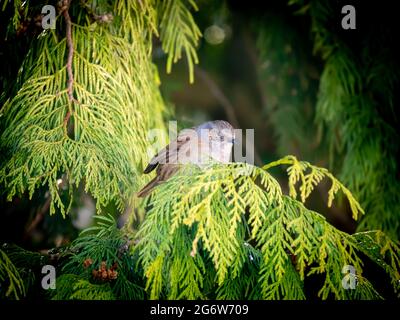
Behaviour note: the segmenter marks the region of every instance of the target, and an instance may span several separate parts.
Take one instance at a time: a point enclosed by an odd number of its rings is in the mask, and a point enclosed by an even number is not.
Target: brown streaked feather
[[[185,129],[180,132],[176,140],[173,141],[163,149],[159,152],[152,158],[147,166],[144,170],[144,173],[147,174],[151,172],[157,167],[157,176],[141,189],[138,193],[138,197],[144,197],[148,195],[152,191],[154,187],[165,181],[175,173],[179,169],[179,165],[175,163],[177,163],[178,156],[178,152],[189,147],[188,143],[195,133],[194,129]]]
[[[164,165],[159,165],[157,169],[157,176],[153,179],[138,192],[137,196],[140,197],[145,197],[157,186],[168,179],[179,170],[180,166],[181,165],[175,164],[162,164]]]
[[[207,122],[197,127],[182,130],[174,140],[152,158],[147,166],[144,170],[146,174],[151,172],[157,168],[156,177],[152,180],[137,193],[138,197],[144,197],[151,193],[154,188],[168,179],[178,171],[181,165],[180,163],[198,163],[203,160],[203,156],[207,157],[214,156],[209,153],[209,142],[207,141],[203,142],[201,138],[199,140],[198,131],[204,130],[215,129],[221,130],[226,129],[233,130],[233,128],[228,122],[221,120],[213,121]],[[225,162],[225,158],[221,158],[221,162]]]
[[[159,164],[176,163],[178,158],[178,152],[183,148],[187,147],[190,140],[196,133],[193,129],[183,129],[179,134],[176,140],[171,141],[171,143],[164,148],[159,152],[150,160],[149,164],[145,170],[145,173],[151,172]]]

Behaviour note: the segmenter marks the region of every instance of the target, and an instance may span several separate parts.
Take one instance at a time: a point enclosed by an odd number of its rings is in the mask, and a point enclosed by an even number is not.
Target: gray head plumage
[[[226,121],[222,120],[217,120],[213,121],[209,121],[202,124],[197,127],[197,130],[208,129],[216,129],[221,130],[225,129],[232,130],[234,129],[230,123]]]
[[[212,121],[209,121],[202,124],[195,128],[198,135],[204,138],[208,137],[212,143],[214,141],[230,143],[234,143],[235,139],[235,134],[233,126],[229,122],[222,120],[216,120]]]

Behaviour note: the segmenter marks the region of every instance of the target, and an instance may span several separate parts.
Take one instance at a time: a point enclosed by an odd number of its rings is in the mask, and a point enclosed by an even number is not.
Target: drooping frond
[[[361,251],[382,268],[389,274],[392,284],[395,288],[399,288],[400,271],[400,249],[399,244],[392,240],[386,235],[381,231],[368,231],[366,232],[361,232],[357,233],[353,236],[359,245]],[[382,259],[382,257],[387,257],[386,259]]]
[[[18,270],[4,251],[0,249],[0,284],[6,288],[4,295],[11,298],[18,299],[22,298],[25,294],[25,288],[23,280],[20,275]]]
[[[141,33],[149,29],[145,23],[155,24],[149,20],[155,9],[148,3],[149,19],[145,18],[137,13],[128,20],[123,20],[124,15],[139,9],[131,6],[124,1],[114,3],[121,16],[116,17],[115,22],[109,25],[95,23],[71,24],[71,41],[63,34],[59,35],[53,31],[44,31],[34,44],[21,69],[19,79],[20,87],[16,95],[8,100],[2,108],[1,149],[6,159],[0,169],[0,181],[5,187],[8,199],[27,190],[31,196],[39,186],[46,185],[50,191],[51,201],[50,212],[54,214],[56,205],[64,216],[71,203],[63,203],[60,196],[60,182],[66,183],[71,198],[73,188],[84,182],[85,190],[96,198],[98,209],[114,201],[120,209],[143,182],[139,173],[147,158],[147,131],[155,127],[163,131],[162,115],[164,107],[157,85],[157,73],[151,61],[151,37],[143,38]],[[68,86],[70,78],[69,67],[73,75],[73,89]],[[73,46],[73,57],[69,66],[66,58],[71,52]]]
[[[194,64],[198,64],[198,58],[196,50],[201,33],[195,22],[191,13],[188,7],[189,6],[196,10],[198,9],[194,0],[167,0],[160,3],[161,10],[160,25],[160,39],[162,42],[162,48],[168,54],[167,63],[167,73],[170,73],[172,69],[172,64],[175,63],[182,58],[182,54],[185,53],[189,69],[189,82],[194,83]],[[185,2],[189,3],[187,6]]]
[[[207,256],[211,258],[216,274],[215,282],[220,296],[235,298],[250,298],[252,291],[240,286],[237,277],[242,275],[258,254],[261,258],[258,266],[259,274],[256,282],[260,284],[261,297],[265,299],[304,299],[304,279],[317,273],[326,276],[318,295],[323,299],[330,297],[342,300],[353,297],[379,298],[379,294],[362,274],[363,261],[360,254],[363,250],[356,235],[352,236],[338,230],[329,224],[323,216],[306,208],[301,201],[296,200],[295,185],[300,180],[301,200],[305,201],[314,187],[324,176],[332,180],[332,185],[329,198],[330,204],[336,192],[341,189],[350,201],[355,219],[363,211],[348,189],[326,170],[298,160],[291,156],[266,165],[264,169],[245,164],[216,165],[204,170],[193,167],[186,168],[156,189],[148,201],[150,210],[137,235],[141,262],[147,279],[146,289],[154,300],[163,296],[182,297],[186,287],[185,283],[191,283],[191,288],[202,288],[204,279],[201,270]],[[279,183],[265,170],[279,164],[289,164],[289,182],[292,186],[290,196],[283,195]],[[347,265],[353,266],[360,285],[352,296],[342,285],[342,268]],[[177,258],[181,265],[187,265],[187,259],[192,259],[193,273],[176,272]],[[242,248],[247,241],[253,242],[257,253],[251,254]],[[398,267],[395,263],[386,272],[395,280]],[[174,253],[178,245],[180,249],[178,258]],[[398,257],[396,250],[392,247],[391,252]],[[182,285],[169,287],[169,283]],[[384,255],[380,252],[380,258],[385,260]]]
[[[328,207],[331,206],[337,192],[341,190],[347,198],[349,202],[353,217],[356,221],[358,219],[360,214],[364,214],[364,211],[349,190],[325,168],[321,168],[310,164],[309,162],[299,161],[293,156],[287,156],[279,160],[272,162],[264,166],[263,169],[267,170],[270,168],[280,165],[290,165],[287,170],[289,178],[289,183],[290,197],[297,198],[296,184],[300,181],[300,193],[301,201],[304,203],[311,193],[316,185],[321,182],[324,177],[328,178],[331,182],[331,186],[328,192]]]
[[[377,23],[376,27],[367,29],[359,36],[360,49],[356,44],[349,41],[332,26],[332,16],[340,10],[340,4],[330,1],[313,1],[291,0],[292,5],[301,6],[299,12],[309,15],[314,39],[314,52],[322,57],[324,64],[320,80],[316,111],[316,119],[328,140],[330,152],[329,156],[330,167],[357,197],[367,213],[361,220],[357,230],[363,231],[380,228],[396,239],[400,233],[399,205],[400,201],[398,171],[398,133],[396,129],[399,125],[394,106],[395,100],[395,91],[400,79],[400,70],[396,64],[397,56],[387,49],[390,45],[390,36],[387,36],[388,26]]]

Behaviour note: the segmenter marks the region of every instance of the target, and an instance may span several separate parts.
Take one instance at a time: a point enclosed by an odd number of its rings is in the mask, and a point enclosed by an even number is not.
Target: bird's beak
[[[235,144],[236,141],[235,138],[232,138],[231,141],[232,144]]]

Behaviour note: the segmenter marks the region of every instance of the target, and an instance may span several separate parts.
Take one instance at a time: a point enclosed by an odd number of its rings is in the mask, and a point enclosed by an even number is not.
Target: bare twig
[[[73,76],[72,65],[73,57],[74,53],[74,49],[72,37],[72,24],[70,16],[68,11],[70,6],[71,0],[64,0],[64,6],[62,9],[62,13],[64,17],[66,24],[66,38],[68,49],[67,63],[66,66],[68,76],[67,87],[68,98],[70,102],[77,102],[73,96],[74,74]],[[66,129],[69,120],[71,116],[71,109],[69,108],[63,122]]]
[[[66,66],[68,75],[68,96],[70,101],[74,101],[73,94],[73,86],[74,78],[72,70],[72,62],[73,60],[74,48],[72,40],[72,24],[71,19],[68,12],[70,1],[68,3],[68,7],[63,11],[63,15],[65,19],[66,23],[66,37],[68,49],[68,53],[67,62]]]

